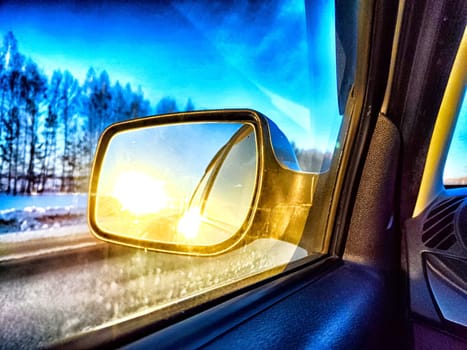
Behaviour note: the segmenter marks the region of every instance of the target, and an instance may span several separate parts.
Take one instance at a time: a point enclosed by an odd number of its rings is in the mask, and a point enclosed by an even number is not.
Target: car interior
[[[232,291],[161,320],[152,313],[92,332],[92,336],[78,337],[59,345],[72,347],[179,348],[265,348],[358,349],[369,348],[466,349],[467,342],[467,188],[443,185],[443,169],[466,88],[467,42],[465,31],[467,8],[465,1],[368,1],[359,3],[356,77],[345,110],[352,118],[340,165],[333,163],[330,171],[339,174],[330,209],[331,215],[326,229],[332,233],[329,254],[312,262],[304,259],[290,263],[287,269],[278,275]],[[309,220],[316,220],[319,213],[310,213]]]

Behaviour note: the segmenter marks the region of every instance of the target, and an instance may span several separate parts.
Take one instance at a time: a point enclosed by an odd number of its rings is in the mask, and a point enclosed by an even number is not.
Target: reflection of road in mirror
[[[176,230],[177,224],[182,214],[179,210],[166,208],[157,212],[145,213],[136,213],[126,209],[122,205],[115,197],[98,197],[98,224],[106,231],[117,235],[140,239],[151,240],[156,240],[169,243],[174,241],[177,236]]]
[[[115,134],[110,142],[105,155],[100,173],[96,199],[96,221],[102,230],[118,236],[123,236],[135,239],[174,244],[183,244],[205,246],[221,243],[231,237],[239,230],[246,218],[253,199],[257,173],[257,148],[254,130],[251,125],[244,123],[217,122],[207,123],[178,124],[140,128]],[[176,150],[183,147],[183,152]],[[206,139],[207,132],[211,137]]]

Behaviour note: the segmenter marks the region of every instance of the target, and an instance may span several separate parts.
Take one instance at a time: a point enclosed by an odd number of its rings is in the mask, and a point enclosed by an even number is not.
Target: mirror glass
[[[212,122],[208,123],[187,123],[145,127],[117,133],[111,138],[102,161],[98,180],[95,210],[95,220],[99,229],[106,232],[135,239],[164,243],[207,246],[221,243],[236,234],[247,220],[254,197],[258,168],[258,152],[255,131],[252,125],[245,123]]]

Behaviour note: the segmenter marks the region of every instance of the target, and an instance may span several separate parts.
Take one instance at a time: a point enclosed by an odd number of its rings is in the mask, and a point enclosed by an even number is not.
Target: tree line
[[[145,98],[140,86],[135,92],[129,83],[123,86],[118,81],[113,85],[108,74],[105,70],[98,73],[91,67],[88,71],[84,82],[80,83],[69,71],[55,70],[51,77],[47,77],[32,59],[19,52],[17,39],[11,31],[3,36],[3,43],[0,49],[0,193],[15,194],[27,194],[47,192],[67,192],[86,191],[94,152],[100,133],[111,123],[152,114],[174,112],[179,110],[175,99],[171,97],[164,97],[152,108],[150,102]],[[190,98],[183,110],[193,110],[194,106]]]

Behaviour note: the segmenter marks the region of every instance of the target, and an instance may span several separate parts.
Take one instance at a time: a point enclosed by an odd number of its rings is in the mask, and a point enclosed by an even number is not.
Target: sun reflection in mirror
[[[168,203],[168,197],[164,186],[164,182],[156,179],[147,174],[136,171],[129,171],[120,173],[115,181],[113,189],[113,196],[119,201],[122,206],[122,210],[127,210],[136,215],[143,215],[152,213],[156,213],[167,207]]]
[[[197,238],[199,231],[199,229],[202,219],[199,208],[191,208],[185,212],[183,216],[179,220],[177,229],[179,233],[181,233],[185,239],[190,240]]]

